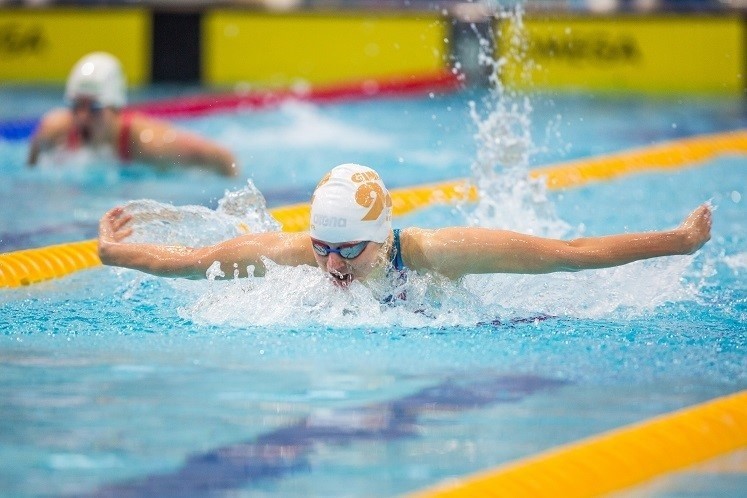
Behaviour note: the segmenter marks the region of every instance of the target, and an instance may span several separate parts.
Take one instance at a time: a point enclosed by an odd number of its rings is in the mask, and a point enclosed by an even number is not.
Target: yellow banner
[[[498,50],[509,61],[502,74],[506,85],[525,89],[574,89],[612,91],[740,93],[745,87],[743,76],[745,28],[739,17],[712,17],[692,15],[687,17],[631,16],[612,18],[575,18],[526,19],[524,32],[505,22],[499,31]]]
[[[50,9],[0,10],[0,81],[23,83],[61,83],[65,81],[74,63],[85,54],[95,51],[108,51],[120,59],[130,85],[137,85],[148,81],[150,77],[151,19],[149,10],[139,9]]]
[[[243,12],[239,10],[218,10],[206,13],[203,26],[203,41],[204,81],[209,84],[229,84],[244,82],[266,86],[278,86],[302,82],[326,84],[345,81],[413,74],[422,75],[442,70],[445,66],[445,56],[448,52],[445,40],[448,36],[448,22],[436,15],[417,16],[410,14],[389,15],[376,13],[342,14],[288,14],[278,15]]]

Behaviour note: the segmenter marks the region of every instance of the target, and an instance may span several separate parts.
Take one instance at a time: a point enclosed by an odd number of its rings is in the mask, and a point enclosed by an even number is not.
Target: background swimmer
[[[670,230],[580,238],[568,241],[532,236],[512,231],[470,227],[453,227],[438,229],[407,228],[393,231],[391,227],[391,202],[389,194],[375,170],[360,165],[344,164],[333,169],[321,180],[312,197],[310,231],[296,233],[274,232],[243,235],[211,246],[199,248],[124,242],[133,230],[127,225],[132,218],[120,206],[111,210],[100,219],[99,256],[104,264],[135,269],[159,276],[191,278],[205,278],[208,268],[217,260],[223,269],[238,268],[240,276],[246,276],[248,267],[254,267],[254,276],[263,276],[266,272],[263,257],[281,265],[309,265],[321,268],[337,286],[346,287],[355,280],[365,281],[390,274],[397,266],[417,272],[434,272],[454,280],[468,274],[499,273],[517,273],[534,274],[604,268],[661,256],[691,254],[698,250],[710,239],[711,211],[708,205],[699,206],[677,227]]]
[[[50,151],[63,152],[56,160],[64,160],[64,154],[87,148],[106,158],[119,160],[123,162],[139,161],[163,167],[174,165],[204,167],[226,176],[236,176],[239,172],[235,157],[224,147],[203,137],[176,128],[169,123],[137,113],[122,110],[126,103],[126,83],[119,61],[111,55],[103,52],[96,52],[87,55],[77,62],[70,73],[66,86],[65,97],[70,107],[53,110],[44,115],[32,138],[27,161],[30,166],[36,165],[43,153]]]

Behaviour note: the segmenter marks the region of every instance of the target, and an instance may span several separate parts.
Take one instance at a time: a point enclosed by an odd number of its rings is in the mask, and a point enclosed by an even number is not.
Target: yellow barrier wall
[[[0,81],[20,83],[61,83],[65,81],[72,67],[77,60],[89,52],[101,50],[110,52],[120,59],[129,84],[136,85],[148,81],[150,77],[151,29],[150,11],[144,9],[72,9],[32,9],[0,10]]]
[[[507,85],[524,89],[582,89],[596,91],[687,92],[740,93],[744,90],[745,30],[743,20],[738,17],[712,17],[691,15],[679,16],[554,17],[550,19],[529,18],[525,20],[524,49],[533,66],[510,58],[502,76]],[[497,49],[500,54],[510,53],[515,26],[505,22],[498,31]]]
[[[227,84],[237,82],[249,82],[267,86],[286,85],[301,80],[314,84],[323,84],[369,78],[437,73],[446,67],[447,48],[444,41],[448,36],[447,22],[435,13],[425,15],[373,13],[340,14],[331,12],[323,14],[261,14],[237,10],[208,11],[203,21],[203,41],[204,79],[207,84]]]
[[[661,15],[568,16],[554,13],[551,19],[528,13],[524,19],[525,60],[509,57],[501,75],[509,86],[525,89],[580,89],[590,91],[607,91],[739,93],[744,91],[745,23],[739,16]],[[451,19],[437,12],[429,13],[378,11],[266,13],[239,9],[205,9],[199,34],[202,45],[202,82],[213,86],[244,82],[264,86],[286,85],[300,81],[317,84],[393,76],[432,74],[449,66]],[[152,11],[145,8],[74,9],[70,8],[16,9],[0,9],[0,81],[24,83],[63,83],[74,62],[87,52],[105,49],[122,60],[130,85],[150,82],[151,68]],[[497,54],[511,56],[512,24],[503,20],[498,29]]]

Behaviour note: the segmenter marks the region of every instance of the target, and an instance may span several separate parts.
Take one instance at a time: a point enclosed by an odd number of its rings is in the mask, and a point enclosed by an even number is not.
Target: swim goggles
[[[359,256],[366,247],[369,241],[365,241],[343,244],[339,245],[337,248],[333,248],[319,241],[312,239],[312,246],[317,255],[323,256],[327,256],[331,253],[335,253],[345,259],[353,259]]]
[[[70,104],[70,108],[72,112],[77,112],[83,109],[88,109],[92,113],[98,113],[104,108],[98,101],[86,98],[79,98],[74,100]]]

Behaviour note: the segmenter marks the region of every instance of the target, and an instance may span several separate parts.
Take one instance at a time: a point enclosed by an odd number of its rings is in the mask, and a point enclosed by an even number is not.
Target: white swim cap
[[[354,241],[372,241],[380,243],[385,242],[390,233],[392,204],[391,197],[376,171],[370,168],[355,164],[343,164],[332,169],[319,183],[312,197],[310,233],[313,238],[335,244]]]
[[[65,98],[69,101],[85,96],[94,99],[103,106],[122,108],[126,103],[126,85],[124,75],[119,61],[110,54],[102,52],[95,52],[85,56],[76,63],[68,77],[65,94]]]

